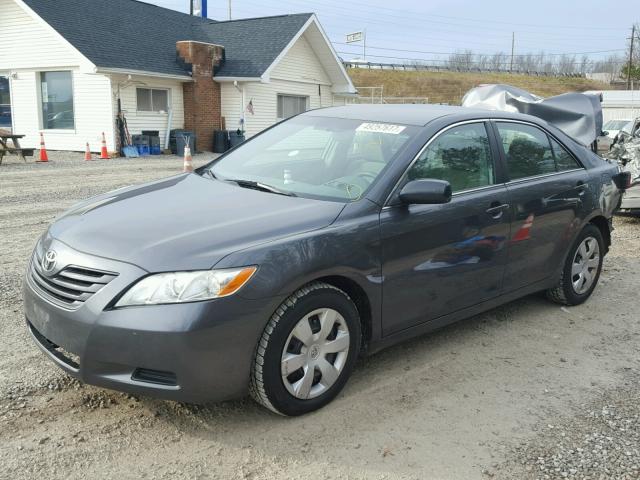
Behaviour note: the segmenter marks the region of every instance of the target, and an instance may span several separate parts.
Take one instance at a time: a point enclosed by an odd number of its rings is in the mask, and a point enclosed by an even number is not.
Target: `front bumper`
[[[205,302],[107,309],[113,298],[147,272],[132,265],[94,257],[70,250],[68,246],[57,244],[56,251],[64,250],[64,258],[73,257],[73,264],[117,272],[118,276],[76,309],[66,309],[47,300],[28,273],[23,288],[25,312],[28,326],[36,343],[56,364],[70,375],[85,383],[132,393],[194,403],[225,400],[242,396],[247,392],[254,350],[266,322],[282,299],[248,300],[237,295]]]

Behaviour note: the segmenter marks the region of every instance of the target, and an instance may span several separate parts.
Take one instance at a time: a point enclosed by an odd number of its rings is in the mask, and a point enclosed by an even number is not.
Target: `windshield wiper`
[[[210,178],[215,179],[217,179],[217,176],[209,169],[207,169],[203,171],[203,174],[207,174]]]
[[[226,181],[233,182],[242,187],[283,195],[287,196],[296,197],[297,195],[293,192],[281,190],[276,187],[256,181],[240,179],[223,179]]]

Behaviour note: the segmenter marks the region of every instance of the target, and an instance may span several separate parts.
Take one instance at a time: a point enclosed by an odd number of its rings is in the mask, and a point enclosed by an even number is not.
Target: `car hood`
[[[341,203],[293,197],[242,188],[237,185],[206,178],[192,173],[173,177],[135,187],[129,187],[92,198],[73,207],[51,225],[46,235],[56,239],[81,252],[130,263],[150,271],[172,271],[210,268],[230,253],[279,238],[322,228],[332,223],[345,205]]]

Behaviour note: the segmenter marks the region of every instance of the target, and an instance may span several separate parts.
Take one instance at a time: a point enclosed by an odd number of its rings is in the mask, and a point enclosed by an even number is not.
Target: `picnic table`
[[[8,153],[16,154],[26,162],[26,156],[33,156],[34,152],[34,149],[24,148],[21,147],[19,141],[26,135],[20,135],[14,134],[0,129],[0,166],[4,156]],[[9,145],[9,141],[11,141],[11,148]]]

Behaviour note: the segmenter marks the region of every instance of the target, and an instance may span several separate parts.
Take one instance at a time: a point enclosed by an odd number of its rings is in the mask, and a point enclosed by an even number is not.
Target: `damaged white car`
[[[622,170],[630,173],[631,177],[631,185],[626,191],[623,197],[618,213],[640,216],[640,117],[637,117],[630,129],[624,129],[619,132],[611,149],[605,156],[610,159],[618,161]]]

